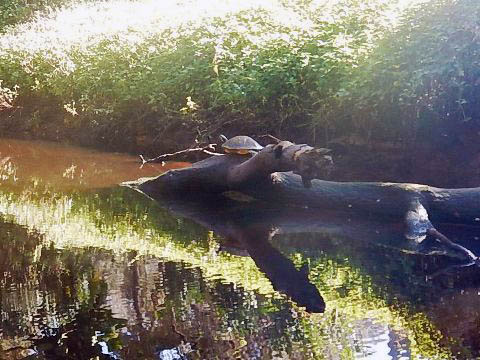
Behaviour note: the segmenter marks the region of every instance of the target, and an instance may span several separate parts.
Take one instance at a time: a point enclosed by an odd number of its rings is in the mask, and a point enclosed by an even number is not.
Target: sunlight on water
[[[188,219],[168,212],[160,205],[130,189],[114,186],[119,182],[164,171],[161,167],[139,169],[139,161],[131,156],[102,153],[44,143],[1,140],[0,147],[2,162],[0,200],[0,292],[1,305],[0,350],[18,354],[36,353],[43,358],[55,358],[67,353],[101,356],[111,359],[166,358],[179,355],[192,359],[222,357],[252,359],[292,358],[301,359],[450,358],[446,340],[427,316],[408,305],[408,296],[390,283],[381,284],[393,273],[402,271],[395,257],[374,265],[380,267],[377,273],[369,271],[372,258],[379,259],[378,250],[355,248],[346,241],[333,246],[317,235],[305,235],[302,240],[279,234],[274,237],[275,248],[259,237],[246,248],[252,257],[233,255],[227,249],[239,245],[216,234]],[[324,313],[309,313],[300,301],[310,282],[318,289],[327,306]],[[297,270],[306,262],[311,271],[307,277]],[[294,283],[283,281],[291,275]],[[405,300],[398,302],[396,296],[403,296]]]

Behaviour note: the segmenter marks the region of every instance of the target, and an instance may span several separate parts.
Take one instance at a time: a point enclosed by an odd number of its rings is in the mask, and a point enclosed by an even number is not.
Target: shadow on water
[[[404,238],[402,225],[344,214],[280,208],[257,201],[243,202],[224,197],[187,201],[160,199],[155,202],[131,189],[111,186],[116,183],[166,171],[161,167],[139,169],[135,158],[118,154],[107,154],[49,144],[0,140],[0,279],[0,359],[274,359],[278,358],[305,359],[471,359],[480,356],[480,346],[477,335],[480,329],[480,285],[478,267],[451,267],[462,263],[433,242],[415,246]],[[478,229],[445,226],[441,231],[479,254]]]

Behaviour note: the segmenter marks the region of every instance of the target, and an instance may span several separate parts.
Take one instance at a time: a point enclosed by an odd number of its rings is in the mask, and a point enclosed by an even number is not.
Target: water
[[[138,158],[38,142],[0,139],[0,359],[456,359],[473,359],[479,356],[480,292],[479,271],[473,267],[451,267],[459,261],[442,255],[431,255],[432,247],[415,248],[403,239],[398,225],[331,214],[277,208],[271,204],[252,204],[220,198],[210,204],[187,202],[156,202],[128,188],[117,186],[120,182],[157,174],[169,168],[158,165],[139,166]],[[478,253],[478,229],[447,228],[441,230]],[[171,164],[171,168],[187,164]]]

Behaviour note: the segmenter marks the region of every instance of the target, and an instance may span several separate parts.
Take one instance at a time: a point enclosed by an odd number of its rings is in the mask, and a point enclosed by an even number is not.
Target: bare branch
[[[143,165],[147,163],[163,162],[164,161],[177,160],[180,158],[184,159],[196,154],[203,154],[211,156],[223,155],[215,151],[216,144],[209,144],[202,147],[191,148],[179,151],[172,153],[163,154],[151,159],[146,159],[143,155],[139,155]]]
[[[428,234],[434,237],[440,242],[462,253],[470,260],[474,263],[478,263],[479,259],[479,258],[468,249],[452,241],[447,237],[436,229],[432,227],[433,228],[431,228],[427,230],[427,235]]]

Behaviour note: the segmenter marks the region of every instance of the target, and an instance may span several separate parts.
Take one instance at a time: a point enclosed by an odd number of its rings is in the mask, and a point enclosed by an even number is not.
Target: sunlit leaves
[[[0,74],[8,87],[20,84],[19,103],[35,105],[38,101],[49,103],[49,114],[40,113],[39,118],[51,122],[53,109],[86,131],[103,134],[108,128],[111,141],[125,141],[125,134],[132,134],[144,118],[157,119],[146,124],[150,131],[158,131],[174,118],[204,128],[218,121],[251,122],[266,119],[265,128],[281,130],[282,124],[303,125],[315,121],[316,114],[328,104],[364,55],[368,54],[385,27],[393,23],[391,15],[396,1],[371,0],[367,1],[348,0],[334,2],[272,1],[218,1],[213,4],[200,1],[181,3],[146,0],[138,1],[113,0],[108,2],[84,3],[47,13],[35,21],[16,26],[0,37]],[[185,100],[189,96],[196,104],[195,112],[185,110]]]
[[[456,1],[434,0],[422,4],[407,12],[397,28],[386,36],[372,53],[352,75],[351,81],[347,84],[348,91],[340,93],[340,107],[346,116],[343,120],[351,125],[350,129],[364,134],[368,132],[374,133],[376,137],[390,138],[409,144],[420,136],[426,143],[447,145],[462,144],[472,144],[477,142],[471,134],[476,125],[470,121],[479,117],[478,104],[478,84],[480,44],[477,35],[477,22],[480,6],[478,2],[467,0]],[[360,111],[365,111],[365,116],[354,124],[355,119]]]

